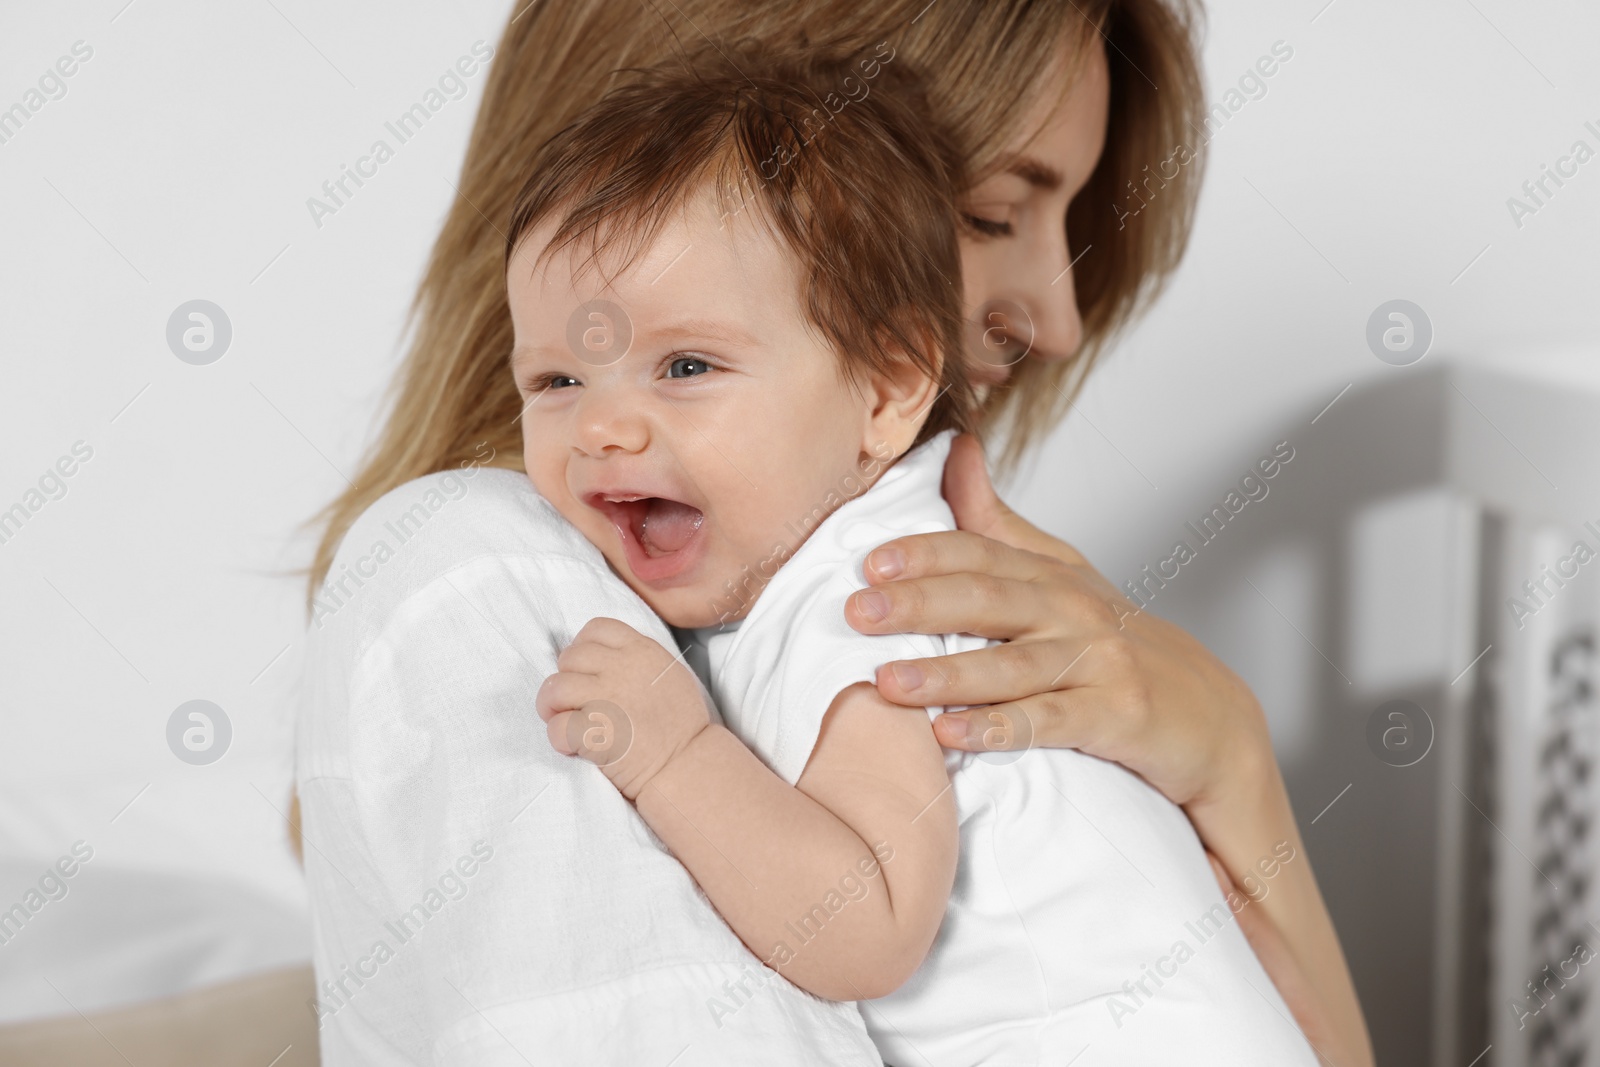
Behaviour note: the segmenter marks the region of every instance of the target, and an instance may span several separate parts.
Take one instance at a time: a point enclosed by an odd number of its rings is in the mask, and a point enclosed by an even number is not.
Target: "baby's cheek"
[[[563,470],[550,464],[539,462],[539,453],[524,436],[524,464],[526,473],[531,485],[540,496],[553,505],[562,516],[575,525],[579,525],[578,503],[566,489]]]
[[[540,468],[530,463],[527,468],[527,476],[535,491],[548,502],[592,544],[599,549],[614,568],[622,568],[626,562],[614,528],[596,511],[574,498],[566,488],[564,473],[552,474],[541,472]]]

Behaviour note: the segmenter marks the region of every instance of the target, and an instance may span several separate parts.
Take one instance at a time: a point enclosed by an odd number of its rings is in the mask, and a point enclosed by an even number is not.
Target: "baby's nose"
[[[642,451],[649,443],[648,423],[637,401],[632,401],[615,390],[587,387],[578,404],[574,427],[574,447],[585,454],[597,456],[618,452],[634,453]]]

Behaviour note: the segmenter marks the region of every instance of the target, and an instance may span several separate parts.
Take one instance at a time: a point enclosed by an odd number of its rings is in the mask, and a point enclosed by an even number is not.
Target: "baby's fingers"
[[[551,715],[547,720],[547,737],[552,748],[559,753],[569,756],[578,755],[577,749],[574,744],[574,736],[575,732],[572,728],[572,722],[575,711],[565,711]]]
[[[536,709],[541,719],[549,723],[556,714],[576,709],[595,697],[598,679],[593,675],[568,671],[559,671],[548,676],[542,684],[536,696]]]
[[[594,675],[600,674],[610,665],[616,662],[619,655],[619,650],[594,640],[580,637],[560,653],[557,659],[557,667],[560,672],[572,672]]]
[[[633,627],[619,620],[605,617],[597,617],[588,621],[575,636],[574,644],[584,641],[591,641],[613,649],[624,648],[642,636]]]
[[[631,749],[634,735],[632,719],[616,705],[604,700],[590,701],[578,709],[562,711],[552,716],[547,722],[547,734],[552,747],[562,754],[580,756],[604,768],[620,760]]]

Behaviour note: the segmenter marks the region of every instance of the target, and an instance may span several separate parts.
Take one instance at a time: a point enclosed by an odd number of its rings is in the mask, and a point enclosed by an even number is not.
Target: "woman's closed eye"
[[[1010,236],[1015,232],[1012,223],[1008,221],[992,219],[984,216],[963,212],[962,219],[974,232],[986,237],[1005,237]]]

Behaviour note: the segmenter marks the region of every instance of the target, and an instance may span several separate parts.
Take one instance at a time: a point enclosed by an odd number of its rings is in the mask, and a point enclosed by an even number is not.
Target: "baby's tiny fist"
[[[627,712],[613,702],[601,699],[591,701],[564,716],[562,744],[557,747],[591,761],[604,770],[622,760],[631,750],[635,734],[633,722]]]
[[[545,680],[538,697],[539,714],[547,721],[550,742],[556,750],[592,761],[630,801],[711,721],[706,700],[693,674],[659,643],[615,619],[594,619],[584,626],[558,658],[558,671]]]

